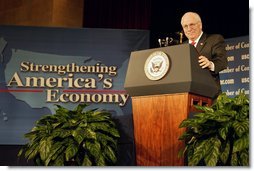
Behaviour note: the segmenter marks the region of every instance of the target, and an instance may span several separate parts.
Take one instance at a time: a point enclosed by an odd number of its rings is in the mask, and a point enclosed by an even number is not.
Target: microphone
[[[167,37],[162,39],[160,38],[158,39],[159,45],[160,47],[164,46],[165,47],[171,45],[172,45],[174,39],[171,37]]]
[[[162,46],[160,37],[158,40],[160,48]]]
[[[175,33],[178,35],[179,35],[179,43],[182,44],[183,40],[183,31],[179,31]]]

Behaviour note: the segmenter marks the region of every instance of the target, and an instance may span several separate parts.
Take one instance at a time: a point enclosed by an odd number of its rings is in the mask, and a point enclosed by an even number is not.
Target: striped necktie
[[[194,40],[193,42],[192,40],[191,45],[195,46],[196,42]]]

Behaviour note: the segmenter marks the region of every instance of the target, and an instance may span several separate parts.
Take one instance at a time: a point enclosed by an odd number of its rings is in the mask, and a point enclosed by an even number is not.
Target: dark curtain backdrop
[[[83,27],[94,28],[105,28],[128,29],[144,29],[150,31],[150,48],[158,47],[158,38],[164,38],[167,36],[172,37],[177,36],[175,33],[182,30],[180,21],[183,14],[188,11],[194,11],[199,13],[202,19],[204,31],[208,33],[218,33],[223,35],[225,39],[249,35],[249,7],[248,0],[244,0],[235,2],[218,0],[84,0],[84,18]]]
[[[106,28],[129,29],[143,29],[147,30],[150,28],[151,8],[151,0],[84,0],[84,27],[97,28]]]

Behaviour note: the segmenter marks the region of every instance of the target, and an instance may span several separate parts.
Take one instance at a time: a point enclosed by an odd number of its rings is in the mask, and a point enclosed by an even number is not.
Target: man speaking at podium
[[[227,61],[225,45],[224,39],[222,35],[217,34],[213,34],[209,35],[203,32],[202,29],[202,22],[200,17],[197,13],[193,12],[187,12],[182,16],[181,23],[185,35],[188,39],[188,42],[194,46],[196,46],[195,47],[199,54],[199,60],[198,60],[200,67],[209,69],[211,74],[215,80],[217,84],[219,90],[216,95],[215,100],[217,97],[221,92],[219,73],[221,71],[227,67]]]

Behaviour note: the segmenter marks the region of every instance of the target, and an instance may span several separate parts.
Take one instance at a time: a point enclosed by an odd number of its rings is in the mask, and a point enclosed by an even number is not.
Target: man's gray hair
[[[182,21],[183,23],[183,18],[187,15],[192,15],[195,19],[197,22],[202,22],[201,18],[198,13],[194,12],[187,12],[182,16],[181,20],[181,24],[183,24]]]

